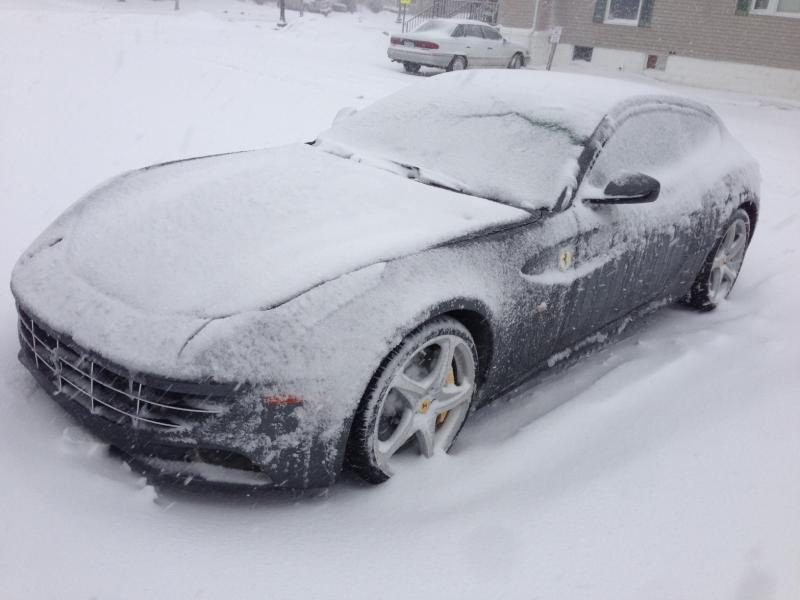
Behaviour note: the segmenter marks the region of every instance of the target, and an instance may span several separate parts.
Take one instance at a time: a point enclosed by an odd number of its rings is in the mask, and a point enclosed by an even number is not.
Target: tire
[[[403,65],[404,69],[407,73],[411,73],[413,74],[418,73],[420,69],[420,65],[416,63],[406,62],[404,62]]]
[[[739,207],[728,221],[692,285],[689,294],[682,300],[685,304],[702,311],[709,311],[714,309],[728,297],[738,277],[750,239],[751,226],[750,217],[746,211]]]
[[[465,70],[468,66],[467,59],[463,56],[454,56],[450,63],[445,70],[450,71],[454,71]]]
[[[421,455],[430,457],[438,450],[447,452],[453,444],[469,413],[475,393],[478,358],[474,340],[464,325],[451,317],[437,317],[414,330],[384,360],[374,376],[356,412],[347,447],[347,462],[349,467],[367,481],[374,484],[382,483],[392,476],[391,462],[397,452],[414,445]]]
[[[524,58],[520,53],[516,53],[511,59],[508,66],[509,69],[521,69],[524,65]]]

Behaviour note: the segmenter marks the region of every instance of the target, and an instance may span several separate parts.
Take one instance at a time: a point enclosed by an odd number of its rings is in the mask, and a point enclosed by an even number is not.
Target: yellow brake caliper
[[[446,380],[445,385],[450,385],[455,384],[455,374],[452,365],[448,372]],[[437,416],[436,421],[437,427],[442,425],[445,421],[450,411],[445,411]]]

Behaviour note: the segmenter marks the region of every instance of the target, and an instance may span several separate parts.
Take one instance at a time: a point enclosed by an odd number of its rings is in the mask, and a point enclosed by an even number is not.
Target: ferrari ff
[[[646,86],[586,76],[524,71],[464,71],[429,78],[358,111],[343,111],[330,129],[310,143],[176,161],[121,174],[75,203],[33,242],[14,268],[11,284],[19,315],[20,360],[65,411],[128,458],[131,464],[151,476],[295,488],[329,486],[346,467],[375,483],[389,479],[401,455],[429,457],[449,449],[470,413],[553,363],[552,357],[578,346],[655,304],[679,300],[702,311],[715,308],[727,297],[736,280],[759,215],[759,167],[708,106]]]

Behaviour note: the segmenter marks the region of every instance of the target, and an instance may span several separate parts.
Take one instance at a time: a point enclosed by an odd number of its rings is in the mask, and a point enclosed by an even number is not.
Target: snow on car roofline
[[[454,18],[434,18],[427,22],[428,23],[438,22],[452,24],[456,25],[459,24],[471,24],[484,26],[488,26],[493,28],[497,28],[497,27],[488,23],[479,20],[471,19],[458,18],[452,17]]]
[[[576,134],[586,138],[590,135],[603,117],[614,112],[616,108],[636,103],[637,101],[658,100],[695,105],[695,103],[674,94],[667,93],[655,86],[598,76],[579,74],[540,71],[490,70],[477,70],[449,74],[437,79],[438,94],[457,93],[467,87],[492,88],[490,93],[470,96],[475,112],[485,111],[488,115],[496,111],[498,102],[512,105],[527,116],[540,120],[546,115],[555,122],[568,127]]]
[[[660,101],[690,106],[711,113],[707,107],[678,95],[667,93],[655,86],[591,75],[526,70],[471,70],[437,75],[412,85],[368,107],[362,111],[382,110],[395,105],[410,105],[416,113],[424,108],[425,103],[436,103],[448,99],[453,102],[452,109],[464,115],[476,116],[498,114],[503,106],[531,119],[539,121],[547,120],[565,127],[578,136],[586,138],[592,133],[603,117],[638,101]]]

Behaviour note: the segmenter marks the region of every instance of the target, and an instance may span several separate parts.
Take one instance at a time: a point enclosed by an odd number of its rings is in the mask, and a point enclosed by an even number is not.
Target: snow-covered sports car
[[[473,71],[432,77],[357,112],[345,112],[313,143],[179,161],[124,174],[92,191],[55,221],[20,258],[11,279],[18,307],[22,362],[68,412],[150,474],[293,487],[329,486],[346,463],[373,483],[389,478],[398,452],[428,456],[449,449],[469,413],[548,365],[554,358],[653,303],[680,299],[700,309],[711,309],[727,296],[737,277],[758,216],[759,168],[708,107],[645,86],[584,76],[520,71]]]

